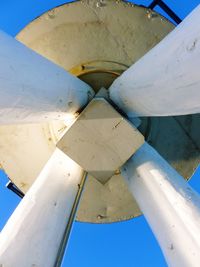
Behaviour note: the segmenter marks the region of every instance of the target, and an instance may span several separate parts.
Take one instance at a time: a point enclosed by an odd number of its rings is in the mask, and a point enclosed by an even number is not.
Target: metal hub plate
[[[76,162],[87,172],[103,184],[107,182],[144,143],[144,138],[142,134],[127,120],[118,112],[114,109],[112,105],[103,98],[99,97],[94,97],[86,107],[71,127],[65,134],[58,143],[57,147],[61,150],[68,156]]]

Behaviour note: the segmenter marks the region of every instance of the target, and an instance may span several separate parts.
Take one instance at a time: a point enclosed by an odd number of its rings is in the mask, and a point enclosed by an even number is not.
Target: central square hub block
[[[57,146],[66,154],[77,163],[85,170],[101,182],[104,183],[111,177],[112,177],[116,170],[120,168],[135,152],[144,142],[142,134],[119,113],[103,98],[95,98],[87,106],[80,115],[76,121],[59,142]]]

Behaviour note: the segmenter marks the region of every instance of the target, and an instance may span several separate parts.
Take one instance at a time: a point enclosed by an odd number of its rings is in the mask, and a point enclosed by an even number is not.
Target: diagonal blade
[[[110,87],[110,97],[130,118],[136,115],[143,116],[160,116],[177,115],[194,114],[200,112],[200,6],[198,6],[181,24],[157,45],[149,52],[120,76]]]
[[[89,98],[93,95],[91,88],[86,84],[77,78],[71,75],[61,68],[28,48],[13,38],[2,32],[0,32],[0,125],[5,124],[32,123],[55,120],[61,120],[71,116],[87,103]]]
[[[20,203],[8,221],[1,233],[0,238],[0,265],[9,267],[14,266],[26,267],[31,266],[58,266],[55,262],[60,261],[63,255],[63,250],[69,237],[70,232],[74,219],[80,198],[86,176],[80,166],[78,165],[57,148],[46,164],[30,189]]]

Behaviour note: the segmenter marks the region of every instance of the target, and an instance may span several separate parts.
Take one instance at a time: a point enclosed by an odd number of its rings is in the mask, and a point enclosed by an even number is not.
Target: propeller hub
[[[141,133],[119,113],[102,97],[98,97],[93,99],[83,111],[75,122],[58,143],[57,147],[63,151],[68,156],[76,162],[85,170],[103,184],[105,184],[116,172],[138,149],[144,142],[144,139]]]
[[[108,89],[116,78],[122,74],[122,73],[129,67],[125,65],[117,62],[110,61],[106,61],[96,60],[98,61],[93,61],[77,65],[70,70],[70,74],[71,73],[78,77],[85,82],[91,86],[96,93],[103,87],[104,88]]]

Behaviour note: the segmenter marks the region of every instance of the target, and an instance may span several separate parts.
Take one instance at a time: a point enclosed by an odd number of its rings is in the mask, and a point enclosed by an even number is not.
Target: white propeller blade
[[[176,171],[151,147],[146,142],[124,166],[122,169],[122,175],[126,178],[129,188],[136,200],[141,210],[144,214],[157,239],[166,258],[168,266],[185,267],[199,267],[200,259],[200,197]]]
[[[0,124],[32,123],[45,121],[65,119],[69,116],[71,116],[87,103],[89,98],[93,95],[91,88],[86,84],[77,78],[71,75],[61,68],[28,48],[13,38],[2,32],[0,32]]]
[[[62,248],[63,236],[66,230],[70,230],[70,227],[73,220],[72,215],[76,198],[81,186],[81,181],[84,172],[78,165],[57,148],[54,153],[45,166],[35,182],[20,203],[10,218],[0,235],[0,265],[8,267],[21,266],[19,267],[38,266],[56,267],[57,260],[60,261],[59,253],[63,253]]]
[[[180,25],[149,52],[120,76],[112,85],[110,89],[110,98],[130,117],[137,116],[159,116],[178,115],[200,113],[200,6],[198,6]]]

